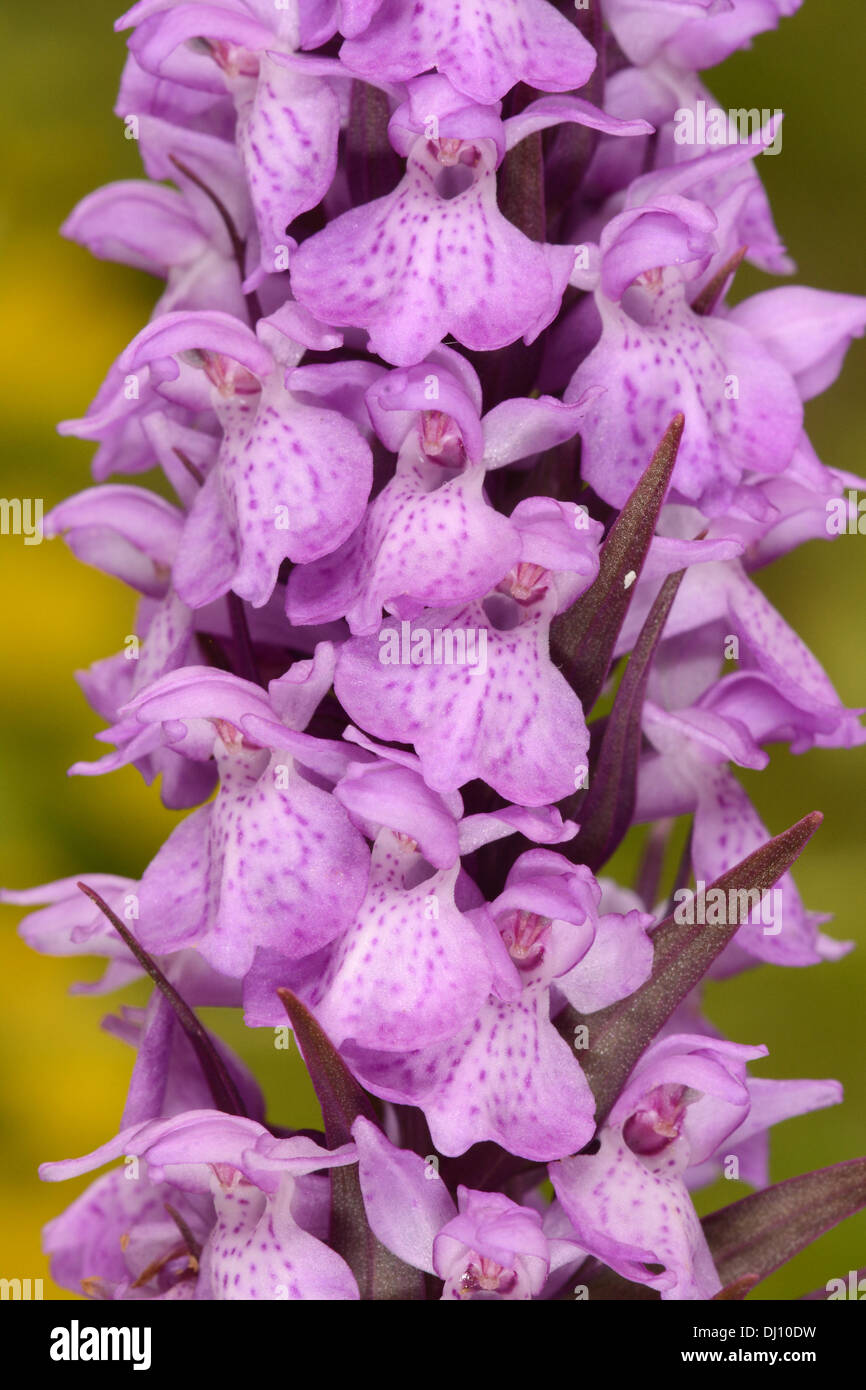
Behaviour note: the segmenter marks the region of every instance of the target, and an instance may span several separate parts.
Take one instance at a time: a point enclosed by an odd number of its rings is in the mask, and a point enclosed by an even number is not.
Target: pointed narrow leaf
[[[591,587],[570,608],[555,619],[551,627],[551,655],[579,697],[586,714],[592,708],[601,690],[610,667],[617,638],[631,601],[634,582],[640,574],[655,531],[656,522],[670,482],[685,422],[682,413],[673,418],[650,463],[610,530],[601,552],[599,574]]]
[[[194,1012],[167,979],[156,963],[98,893],[83,882],[76,885],[103,913],[121,937],[133,956],[150,977],[169,1003],[195,1051],[217,1108],[227,1113],[247,1117],[247,1110],[230,1074],[207,1032]]]
[[[363,1301],[423,1301],[427,1293],[424,1272],[404,1263],[376,1238],[368,1224],[360,1183],[358,1164],[331,1169],[331,1217],[328,1242],[344,1259],[354,1274]]]
[[[630,828],[636,800],[637,777],[642,738],[642,713],[651,664],[684,572],[680,571],[665,580],[638,637],[616,694],[612,710],[606,722],[599,755],[593,770],[588,793],[581,797],[579,811],[580,833],[562,848],[572,862],[587,864],[595,874],[610,858]],[[564,807],[563,815],[571,816],[570,807]]]
[[[574,1276],[574,1282],[578,1285],[582,1283],[586,1285],[590,1302],[611,1301],[661,1301],[659,1292],[648,1285],[626,1279],[608,1267],[599,1265],[584,1276],[583,1270],[578,1270]],[[712,1301],[742,1301],[759,1281],[759,1275],[750,1273],[719,1290]],[[571,1280],[556,1297],[561,1300],[574,1298]]]
[[[866,1160],[864,1156],[785,1181],[750,1195],[704,1218],[702,1225],[720,1277],[726,1284],[742,1279],[750,1272],[758,1281],[766,1277],[844,1219],[866,1207]]]
[[[735,934],[751,907],[740,897],[732,899],[729,894],[755,888],[762,896],[790,869],[824,817],[815,811],[731,868],[694,899],[694,917],[706,917],[703,908],[709,892],[720,889],[726,894],[725,901],[734,906],[725,925],[677,923],[671,914],[653,931],[654,961],[651,977],[635,993],[614,1005],[583,1017],[569,1006],[555,1020],[563,1036],[573,1037],[575,1026],[586,1024],[590,1044],[581,1064],[597,1101],[596,1120],[601,1125],[623,1088],[635,1064],[675,1009],[696,985]]]
[[[699,315],[705,316],[710,315],[725,292],[729,281],[736,272],[745,257],[748,247],[742,246],[736,251],[701,291],[691,305],[692,311]]]
[[[327,1146],[333,1148],[352,1142],[351,1126],[360,1114],[380,1128],[379,1121],[369,1097],[356,1080],[314,1016],[298,997],[285,987],[276,990],[288,1016],[322,1110]]]
[[[582,1269],[576,1272],[573,1284],[571,1280],[556,1296],[561,1301],[574,1299],[574,1285],[585,1284],[590,1302],[611,1301],[661,1301],[659,1292],[648,1285],[635,1281],[628,1280],[608,1267],[599,1265],[593,1272],[584,1275]],[[713,1297],[713,1301],[741,1301],[759,1281],[759,1276],[751,1273],[723,1288]]]
[[[713,1301],[742,1301],[760,1280],[760,1276],[753,1273],[748,1273],[724,1287],[713,1297]]]
[[[350,1267],[357,1281],[362,1300],[423,1300],[425,1296],[424,1272],[408,1266],[377,1240],[368,1223],[361,1190],[357,1164],[330,1170],[331,1190],[331,1215],[329,1243]],[[288,989],[280,988],[277,992],[287,1013],[322,1110],[327,1144],[331,1149],[352,1141],[351,1125],[360,1114],[379,1127],[379,1121],[369,1097],[352,1075],[340,1055],[308,1008]]]

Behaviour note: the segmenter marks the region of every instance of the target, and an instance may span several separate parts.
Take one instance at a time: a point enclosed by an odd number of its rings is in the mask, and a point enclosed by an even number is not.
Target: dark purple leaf
[[[609,671],[617,639],[631,601],[634,585],[641,572],[672,475],[685,422],[682,413],[673,418],[650,463],[610,530],[601,551],[599,574],[591,587],[565,612],[556,617],[551,627],[551,655],[579,697],[587,714],[595,703]]]
[[[346,1167],[331,1169],[331,1214],[329,1243],[345,1260],[354,1274],[363,1300],[424,1300],[426,1286],[423,1272],[406,1265],[377,1240],[368,1223],[361,1190],[357,1163]],[[360,1115],[379,1126],[379,1121],[369,1097],[354,1078],[340,1055],[307,1007],[289,989],[281,988],[277,992],[286,1010],[322,1110],[327,1146],[333,1149],[351,1141],[351,1126]]]
[[[575,1026],[586,1024],[590,1045],[581,1062],[597,1103],[596,1118],[599,1125],[604,1121],[641,1055],[682,1000],[696,986],[742,924],[740,909],[748,910],[741,897],[736,899],[728,923],[716,925],[677,923],[671,914],[653,932],[654,962],[651,977],[629,997],[592,1015],[582,1016],[569,1006],[555,1020],[563,1035],[573,1037]],[[694,917],[705,917],[703,907],[707,894],[717,888],[725,892],[755,889],[763,896],[789,870],[824,817],[815,811],[731,868],[695,898]]]
[[[193,1047],[211,1091],[216,1107],[226,1113],[247,1116],[247,1110],[230,1074],[207,1032],[193,1011],[167,979],[153,959],[96,891],[80,881],[77,886],[103,913],[121,937],[133,956],[154,982],[169,1004]]]
[[[352,1141],[351,1126],[359,1115],[378,1126],[379,1121],[369,1096],[360,1086],[309,1009],[289,989],[281,988],[277,991],[288,1016],[322,1110],[327,1146],[332,1149]]]
[[[866,1207],[866,1161],[866,1157],[844,1162],[785,1181],[750,1195],[704,1218],[702,1225],[720,1277],[726,1285],[750,1275],[757,1281],[766,1277],[844,1219]]]
[[[742,1301],[759,1281],[760,1276],[753,1273],[748,1273],[722,1288],[714,1297],[713,1301]]]
[[[711,314],[718,303],[723,296],[730,280],[736,272],[745,256],[748,248],[743,246],[736,251],[701,291],[691,305],[692,310],[697,314],[704,316]]]
[[[586,864],[596,873],[615,852],[631,825],[636,799],[637,778],[642,739],[642,712],[651,664],[684,572],[680,571],[665,580],[640,633],[619,686],[610,715],[606,721],[599,754],[595,761],[588,793],[581,795],[579,807],[580,832],[576,838],[564,846],[564,852],[573,862]],[[563,814],[569,816],[573,813],[570,806],[563,808]]]

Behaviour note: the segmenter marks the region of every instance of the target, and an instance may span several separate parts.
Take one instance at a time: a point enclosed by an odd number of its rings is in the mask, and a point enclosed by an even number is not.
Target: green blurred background
[[[55,421],[83,413],[115,356],[146,320],[158,289],[149,277],[95,260],[57,236],[58,225],[78,199],[101,183],[140,175],[137,148],[111,113],[125,49],[110,27],[120,7],[111,0],[43,0],[40,5],[7,7],[0,21],[4,189],[0,206],[3,324],[0,352],[3,463],[0,496],[43,496],[46,509],[89,484],[90,445],[56,437]],[[3,608],[2,746],[0,883],[15,888],[94,869],[138,876],[175,821],[131,768],[103,779],[66,779],[66,767],[100,753],[91,736],[100,726],[73,682],[72,671],[119,649],[131,627],[133,598],[121,585],[79,565],[61,543],[25,547],[19,537],[0,538]],[[828,931],[861,947],[840,963],[800,971],[763,968],[709,991],[708,1014],[737,1041],[767,1043],[771,1056],[756,1069],[771,1076],[836,1076],[846,1085],[845,1105],[779,1126],[773,1142],[773,1180],[866,1153],[866,1095],[860,1013],[866,988],[866,934],[861,911],[866,752],[817,752],[795,759],[779,748],[768,772],[744,779],[773,834],[816,807],[827,819],[797,872],[806,905],[836,915]],[[87,1184],[42,1185],[35,1174],[39,1161],[84,1153],[117,1131],[132,1055],[98,1027],[102,1014],[119,1009],[120,997],[81,999],[66,994],[70,982],[97,975],[96,962],[65,962],[33,955],[14,934],[20,910],[4,908],[0,1065],[3,1075],[0,1276],[45,1278],[46,1297],[72,1297],[50,1282],[39,1229]],[[866,293],[861,92],[866,15],[849,0],[808,0],[800,14],[707,77],[721,106],[785,109],[783,154],[760,162],[779,229],[799,267],[796,281],[838,291]],[[829,670],[844,701],[855,705],[866,693],[864,623],[866,539],[846,536],[832,545],[814,541],[764,574],[761,584]],[[865,345],[859,343],[835,388],[806,408],[809,432],[824,462],[858,473],[866,472],[866,396],[861,386]],[[317,1123],[317,1106],[295,1051],[276,1052],[269,1030],[243,1032],[234,1017],[214,1014],[209,1018],[237,1047],[262,1079],[275,1121],[300,1127]],[[790,1299],[866,1263],[866,1214],[824,1237],[752,1296]],[[741,1184],[721,1182],[698,1199],[704,1211],[744,1195]],[[739,295],[769,282],[748,268],[740,276]],[[143,1003],[141,986],[125,991],[123,1002]]]

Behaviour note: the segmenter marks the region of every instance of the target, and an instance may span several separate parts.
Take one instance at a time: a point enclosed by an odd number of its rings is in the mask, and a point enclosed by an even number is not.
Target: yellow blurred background
[[[56,233],[75,201],[101,183],[140,175],[137,148],[111,113],[125,48],[110,26],[120,7],[105,0],[72,6],[62,0],[44,0],[37,6],[8,6],[0,19],[3,185],[0,219],[3,320],[0,355],[3,462],[0,495],[43,497],[46,511],[64,496],[88,486],[91,445],[55,436],[55,421],[84,413],[112,360],[146,320],[158,287],[146,276],[95,260]],[[18,536],[0,538],[3,644],[0,884],[19,888],[87,870],[139,875],[176,820],[130,768],[104,779],[66,778],[66,767],[103,751],[90,740],[101,724],[82,698],[71,673],[120,648],[132,622],[133,597],[122,585],[78,564],[61,542],[26,548]],[[838,1076],[847,1089],[845,1105],[779,1126],[773,1141],[773,1180],[866,1153],[866,1091],[860,1023],[866,980],[862,902],[866,752],[816,752],[794,759],[779,748],[769,770],[743,779],[773,834],[816,807],[827,817],[796,875],[807,905],[836,915],[829,931],[862,947],[838,964],[797,971],[761,969],[708,991],[708,1013],[729,1037],[770,1046],[765,1076]],[[116,1132],[128,1081],[132,1054],[98,1027],[102,1015],[147,997],[142,985],[103,999],[69,997],[68,984],[98,974],[97,962],[66,962],[33,955],[14,933],[21,909],[0,908],[3,957],[0,1038],[2,1152],[0,1277],[45,1278],[45,1297],[73,1297],[50,1282],[39,1229],[87,1184],[41,1185],[35,1172],[39,1161],[84,1153]],[[707,82],[723,106],[785,109],[784,153],[760,164],[779,228],[799,266],[797,282],[864,294],[861,70],[866,18],[849,0],[808,0],[800,14],[710,75]],[[845,536],[833,545],[814,542],[764,573],[761,584],[829,670],[844,701],[855,705],[866,693],[866,539]],[[808,407],[807,424],[824,462],[858,473],[866,471],[866,397],[861,387],[865,347],[857,343],[837,387]],[[227,1013],[205,1015],[238,1049],[261,1077],[275,1121],[300,1127],[317,1123],[318,1108],[295,1051],[275,1052],[270,1030],[246,1031]],[[790,1299],[866,1263],[866,1214],[824,1237],[752,1296]],[[741,1184],[722,1182],[699,1198],[703,1211],[745,1194]],[[764,276],[742,271],[738,293],[766,287]],[[617,859],[627,874],[631,855]]]

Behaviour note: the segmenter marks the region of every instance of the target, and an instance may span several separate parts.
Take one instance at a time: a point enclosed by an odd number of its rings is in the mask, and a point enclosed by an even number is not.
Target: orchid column
[[[768,1186],[767,1129],[841,1100],[835,1081],[755,1079],[748,1068],[767,1048],[723,1039],[701,1015],[701,982],[759,964],[805,966],[846,953],[799,897],[790,869],[821,820],[816,813],[771,838],[733,771],[767,767],[766,744],[854,748],[866,735],[818,663],[754,581],[762,566],[810,538],[833,536],[827,519],[858,480],[821,463],[803,431],[803,402],[830,386],[866,320],[866,301],[785,284],[732,306],[726,297],[742,259],[778,276],[793,271],[774,226],[755,160],[780,146],[781,116],[745,132],[731,112],[702,145],[697,114],[713,104],[699,74],[798,8],[799,0],[490,0],[226,0],[215,4],[141,0],[117,24],[130,38],[117,111],[139,143],[146,176],[89,195],[63,229],[98,255],[146,269],[166,282],[150,321],[121,352],[87,415],[60,428],[97,443],[93,486],[56,507],[45,530],[140,594],[134,644],[79,677],[113,751],[72,771],[95,776],[133,762],[170,808],[188,810],[137,882],[100,871],[2,897],[36,907],[21,929],[36,950],[106,956],[105,993],[146,972],[155,984],[150,1006],[107,1025],[138,1050],[118,1133],[86,1157],[43,1165],[49,1182],[114,1164],[45,1231],[55,1279],[83,1296],[106,1299],[706,1299],[744,1294],[823,1230],[866,1203],[866,1159]],[[292,1029],[323,1107],[317,1136],[270,1126],[256,1078],[195,1016],[196,1006],[234,1005],[250,1028]],[[700,1222],[689,1194],[722,1173],[751,1183],[754,1194]],[[604,869],[629,832],[646,839],[638,883],[618,884]],[[662,868],[672,824],[686,816],[691,830],[676,882]]]

